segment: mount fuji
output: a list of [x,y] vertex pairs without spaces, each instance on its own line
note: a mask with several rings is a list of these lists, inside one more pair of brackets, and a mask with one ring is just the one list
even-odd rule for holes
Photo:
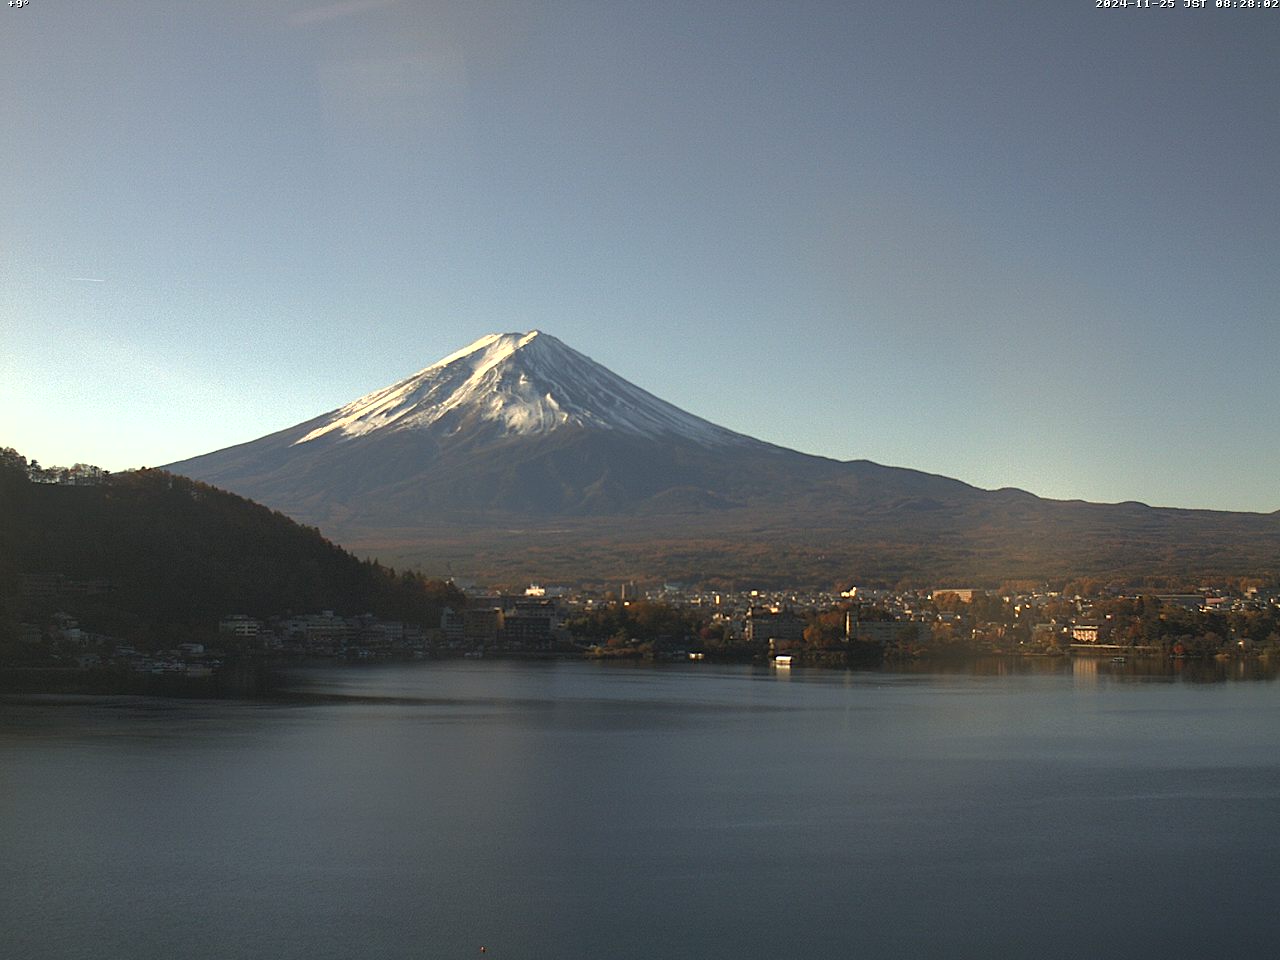
[[437,573],[492,577],[590,579],[662,577],[704,581],[744,578],[789,583],[951,578],[986,580],[1074,575],[1256,573],[1259,564],[1280,565],[1280,516],[1044,500],[1020,490],[985,491],[949,478],[864,461],[839,462],[769,444],[694,416],[637,387],[554,337],[536,331],[488,335],[410,376],[308,421],[250,442],[170,465],[165,468],[252,498],[320,529],[349,548]]
[[756,442],[689,414],[631,384],[555,338],[536,330],[526,333],[491,334],[396,384],[360,398],[326,417],[326,422],[294,442],[301,445],[333,433],[350,439],[381,430],[411,430],[441,439],[460,438],[470,440],[536,436],[573,428],[613,431],[649,439],[684,439],[710,446]]

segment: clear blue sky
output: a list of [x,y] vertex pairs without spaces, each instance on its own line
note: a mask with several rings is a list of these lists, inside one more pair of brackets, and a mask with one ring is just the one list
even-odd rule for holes
[[309,418],[410,373],[487,332],[541,328],[684,409],[761,439],[840,459],[865,458],[1054,497],[1267,511],[1280,509],[1280,9],[1097,9],[1093,0],[910,3],[416,2],[378,0],[187,3],[33,0],[22,10],[0,6],[0,441],[48,464],[155,465],[241,442]]

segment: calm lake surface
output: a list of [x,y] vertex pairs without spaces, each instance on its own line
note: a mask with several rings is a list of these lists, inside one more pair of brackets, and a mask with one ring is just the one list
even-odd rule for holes
[[1194,681],[1085,661],[996,675],[788,670],[695,664],[672,667],[465,661],[299,671],[290,682],[297,699],[268,703],[53,697],[0,699],[0,958],[469,958],[581,958],[1258,957],[1275,955],[1280,931],[1280,687],[1273,680]]

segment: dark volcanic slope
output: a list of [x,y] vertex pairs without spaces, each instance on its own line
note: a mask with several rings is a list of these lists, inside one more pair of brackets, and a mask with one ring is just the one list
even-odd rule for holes
[[308,422],[257,440],[169,466],[171,470],[244,494],[314,525],[352,548],[420,564],[429,572],[564,578],[663,576],[693,579],[728,577],[825,582],[846,578],[935,580],[1123,574],[1255,573],[1280,568],[1280,516],[1047,501],[1018,490],[983,491],[952,479],[860,461],[842,463],[781,448],[715,426],[661,401],[547,335],[537,333],[492,335],[400,382]]

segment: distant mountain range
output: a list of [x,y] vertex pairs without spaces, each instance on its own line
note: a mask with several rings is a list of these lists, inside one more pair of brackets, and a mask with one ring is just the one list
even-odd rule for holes
[[861,460],[841,462],[775,446],[700,419],[633,385],[550,335],[534,332],[489,335],[409,377],[300,425],[242,444],[169,465],[166,469],[242,494],[319,528],[349,548],[435,573],[516,580],[535,577],[581,581],[656,578],[725,583],[974,582],[1078,576],[1252,575],[1280,570],[1280,511],[1267,515],[1047,500],[1016,489],[982,490],[953,479]]

